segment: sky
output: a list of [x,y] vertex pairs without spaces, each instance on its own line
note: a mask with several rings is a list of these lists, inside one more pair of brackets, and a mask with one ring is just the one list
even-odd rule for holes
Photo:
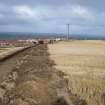
[[70,33],[73,34],[90,34],[105,35],[105,0],[0,0],[0,32],[28,32],[47,33],[66,33],[67,31],[67,24],[70,24]]

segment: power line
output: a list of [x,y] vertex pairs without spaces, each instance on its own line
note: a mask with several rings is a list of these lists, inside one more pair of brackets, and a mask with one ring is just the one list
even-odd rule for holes
[[67,29],[68,31],[67,36],[67,40],[69,40],[70,30],[70,24],[67,24]]

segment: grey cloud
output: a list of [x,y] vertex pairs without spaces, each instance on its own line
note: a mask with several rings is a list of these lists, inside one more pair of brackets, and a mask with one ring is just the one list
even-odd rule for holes
[[104,3],[105,5],[105,0],[20,0],[22,1],[16,0],[10,0],[12,1],[8,0],[0,0],[0,2],[8,5],[29,5],[33,6],[40,5],[50,5],[57,6],[69,4],[76,5],[74,4],[82,5],[93,8],[96,8],[101,10],[105,10]]
[[[95,2],[92,0],[20,0],[22,1],[16,0],[1,0],[0,3],[0,31],[11,31],[12,29],[15,31],[31,31],[50,32],[66,32],[66,24],[69,23],[71,24],[71,31],[72,33],[89,32],[93,33],[96,31],[96,27],[99,33],[103,32],[104,28],[103,28],[100,26],[104,26],[105,22],[104,17],[105,19],[105,6],[104,8],[105,1],[103,0],[95,0]],[[4,27],[8,30],[6,30],[1,27]],[[101,32],[100,30],[99,26],[100,27],[101,27]]]

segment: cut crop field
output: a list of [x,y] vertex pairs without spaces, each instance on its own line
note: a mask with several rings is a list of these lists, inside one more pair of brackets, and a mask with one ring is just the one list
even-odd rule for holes
[[24,48],[25,47],[13,47],[3,48],[4,47],[0,48],[0,60],[5,57],[12,54],[13,53],[14,53]]
[[51,59],[54,60],[55,64],[56,64],[55,67],[56,69],[62,71],[66,74],[68,75],[66,77],[69,81],[69,87],[72,92],[86,101],[88,105],[104,105],[105,103],[105,41],[97,40],[99,41],[93,40],[89,40],[81,41],[83,40],[78,41],[77,40],[73,41],[70,41],[66,42],[66,41],[53,44],[48,45],[50,56]]
[[0,48],[0,53],[1,53],[10,49],[11,48]]
[[23,51],[24,52],[19,53],[12,57],[7,59],[6,61],[1,62],[0,67],[0,73],[2,76],[0,74],[0,80],[3,79],[0,82],[0,105],[87,105],[85,101],[85,100],[79,98],[81,97],[76,96],[70,92],[68,86],[68,82],[65,77],[66,76],[62,71],[56,70],[54,66],[56,64],[50,59],[49,55],[48,48],[47,44],[39,44],[41,45],[34,46],[28,49]]

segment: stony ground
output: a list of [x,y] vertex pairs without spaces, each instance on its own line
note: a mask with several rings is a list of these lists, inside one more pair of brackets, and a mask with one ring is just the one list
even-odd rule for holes
[[15,56],[1,63],[0,62],[1,69],[0,69],[3,73],[3,74],[0,78],[1,78],[0,85],[0,105],[86,105],[86,102],[75,94],[73,94],[68,86],[68,84],[67,75],[60,71],[59,71],[54,67],[55,63],[55,62],[50,59],[50,54],[49,54],[47,45],[42,44],[44,45],[39,45],[26,50]]

